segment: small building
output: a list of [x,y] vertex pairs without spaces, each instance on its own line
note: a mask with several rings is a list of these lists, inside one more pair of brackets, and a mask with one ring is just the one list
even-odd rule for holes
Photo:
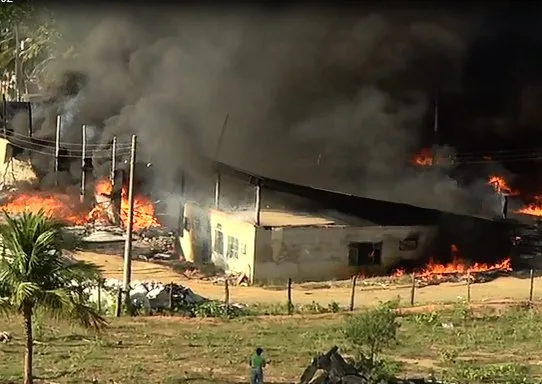
[[254,210],[223,211],[215,209],[204,209],[194,204],[186,204],[185,209],[185,222],[181,245],[185,259],[198,263],[212,263],[227,272],[244,273],[251,282],[277,282],[291,278],[297,281],[316,281],[348,278],[364,269],[368,272],[376,272],[388,269],[402,261],[418,259],[431,248],[436,236],[436,228],[431,226],[381,226],[359,218],[331,212],[315,213],[261,209],[257,224]]

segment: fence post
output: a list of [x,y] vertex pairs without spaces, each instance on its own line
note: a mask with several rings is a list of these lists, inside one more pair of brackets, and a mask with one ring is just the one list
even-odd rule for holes
[[120,287],[117,292],[116,307],[115,315],[116,317],[120,317],[122,304],[122,290]]
[[534,270],[532,269],[530,269],[530,288],[529,297],[529,301],[531,304],[533,300],[534,288]]
[[470,303],[471,299],[471,274],[469,269],[467,272],[467,303]]
[[416,280],[415,273],[413,273],[411,278],[412,280],[411,288],[410,301],[410,305],[413,306],[414,306],[415,296]]
[[173,282],[170,282],[169,287],[169,298],[168,296],[169,302],[169,311],[172,312],[174,307],[173,304]]
[[349,310],[352,311],[354,310],[355,302],[355,291],[358,275],[354,275],[352,278],[351,295],[350,301],[350,305]]
[[291,292],[292,284],[292,280],[290,277],[288,280],[287,296],[288,300],[287,306],[288,304],[288,315],[292,315],[293,313],[293,308]]
[[225,297],[224,299],[226,310],[229,310],[230,302],[230,297],[229,282],[227,276],[225,279],[225,283],[224,287],[225,291]]
[[100,314],[102,313],[101,302],[101,293],[102,279],[100,278],[98,279],[97,292],[97,308],[98,314]]

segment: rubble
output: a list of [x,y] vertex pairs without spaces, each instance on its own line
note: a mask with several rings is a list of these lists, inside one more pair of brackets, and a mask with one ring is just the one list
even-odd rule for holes
[[[338,347],[334,346],[327,353],[314,358],[312,362],[304,371],[299,380],[299,384],[369,384],[371,382],[366,373],[362,372],[344,359],[338,351]],[[393,380],[394,383],[401,384],[422,384],[427,382],[422,379],[415,379],[413,380]],[[438,384],[434,380],[430,383]],[[386,384],[382,382],[380,384]]]
[[243,286],[248,286],[249,282],[249,278],[245,273],[241,272],[226,272],[228,273],[218,276],[213,276],[209,278],[203,278],[203,280],[212,280],[213,284],[220,285],[225,285],[225,281],[228,280],[228,285]]
[[[146,261],[154,259],[163,260],[170,260],[175,258],[175,249],[176,233],[166,228],[152,228],[133,233],[133,244],[134,256]],[[77,239],[83,243],[97,247],[104,246],[115,253],[122,253],[122,244],[125,240],[125,230],[117,226],[92,224],[82,226],[71,226],[65,228],[65,235]],[[116,247],[116,243],[118,243],[118,250]]]
[[[166,284],[150,281],[134,281],[131,285],[130,297],[133,305],[149,313],[169,309],[186,309],[209,301],[209,300],[193,292],[190,288],[175,284]],[[123,285],[122,281],[115,279],[105,279],[100,295],[100,301],[107,306],[113,307],[116,303],[117,292],[121,289]],[[98,287],[95,286],[87,290],[91,302],[98,303]]]

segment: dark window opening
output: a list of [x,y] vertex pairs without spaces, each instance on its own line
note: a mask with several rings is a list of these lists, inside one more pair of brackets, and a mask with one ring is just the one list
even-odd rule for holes
[[216,228],[215,233],[214,245],[213,249],[217,254],[222,255],[224,254],[224,237],[223,232]]
[[419,233],[414,233],[416,234],[411,234],[409,235],[404,239],[399,242],[399,250],[402,251],[413,251],[417,249],[418,247],[419,237]]
[[382,244],[381,242],[377,243],[349,243],[349,266],[356,266],[377,265],[381,265]]
[[238,258],[239,248],[239,242],[237,238],[230,236],[228,236],[227,257],[228,258]]

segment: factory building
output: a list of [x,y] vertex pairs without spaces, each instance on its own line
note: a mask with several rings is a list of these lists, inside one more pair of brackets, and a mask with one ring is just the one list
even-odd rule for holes
[[[482,218],[458,215],[437,210],[360,197],[274,180],[217,163],[217,177],[215,187],[215,206],[211,209],[195,203],[187,203],[182,214],[182,227],[179,244],[184,258],[197,264],[212,263],[227,272],[244,273],[251,282],[279,282],[291,278],[297,281],[317,281],[348,278],[361,271],[379,273],[387,272],[397,265],[411,265],[435,255],[446,255],[452,244],[457,244],[466,258],[478,261],[498,260],[510,254],[509,228],[503,223]],[[236,204],[231,196],[244,196],[249,198]]]

